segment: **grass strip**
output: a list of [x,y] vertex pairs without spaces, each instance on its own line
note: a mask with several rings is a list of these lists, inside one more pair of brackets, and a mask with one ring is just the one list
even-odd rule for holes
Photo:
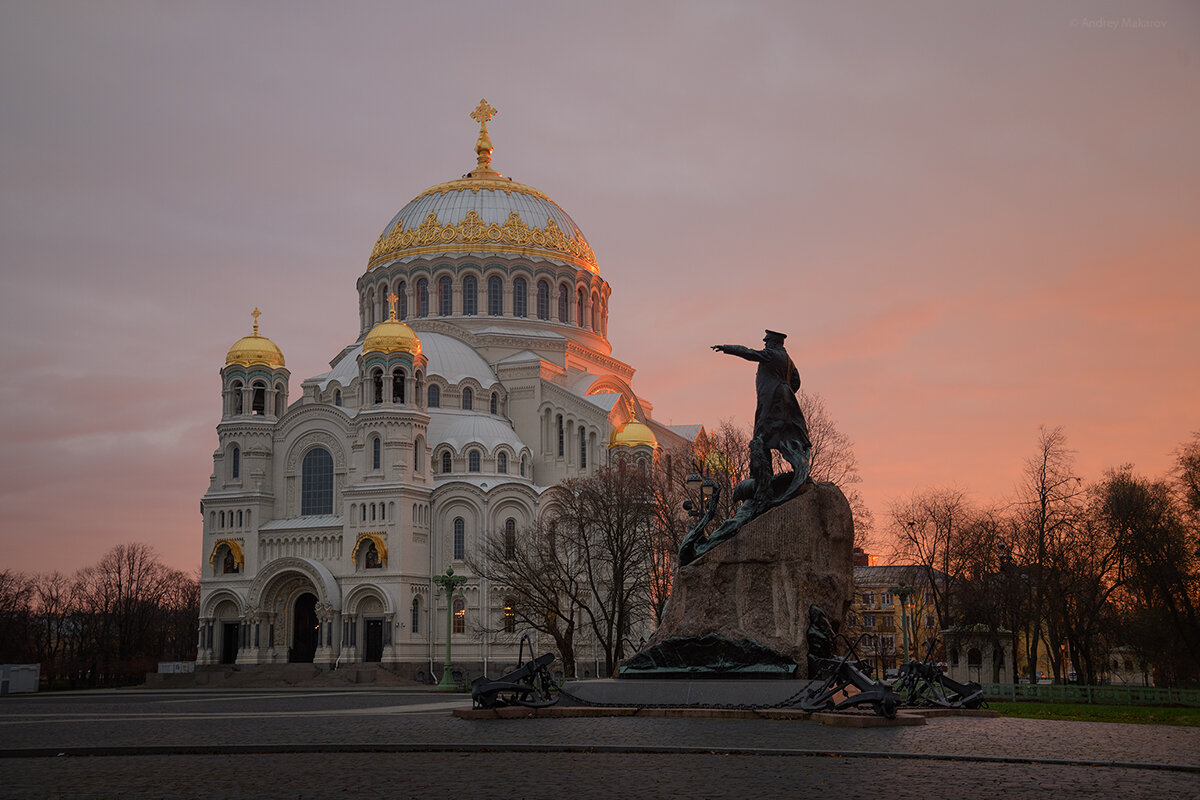
[[999,711],[1003,717],[1074,721],[1112,722],[1200,727],[1200,708],[1152,706],[1110,705],[1075,703],[1013,702],[988,702],[988,708]]

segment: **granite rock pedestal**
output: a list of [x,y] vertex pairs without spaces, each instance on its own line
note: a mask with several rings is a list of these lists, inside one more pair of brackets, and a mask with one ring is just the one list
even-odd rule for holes
[[762,514],[745,525],[737,535],[679,569],[662,623],[646,645],[651,648],[673,637],[702,637],[712,633],[733,641],[749,640],[791,658],[799,667],[799,676],[806,675],[808,607],[817,604],[826,614],[836,630],[841,627],[850,606],[853,589],[852,570],[853,518],[846,496],[832,483],[809,484],[799,496]]

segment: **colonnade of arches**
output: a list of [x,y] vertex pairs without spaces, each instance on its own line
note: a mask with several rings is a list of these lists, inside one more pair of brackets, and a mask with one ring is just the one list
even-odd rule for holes
[[583,470],[592,469],[602,463],[602,456],[607,444],[602,442],[599,428],[566,411],[545,406],[542,410],[541,425],[543,454],[562,460],[567,466]]
[[230,377],[223,394],[223,416],[232,417],[248,415],[275,418],[282,417],[287,407],[288,386],[285,380],[270,381],[260,378],[247,379],[241,376]]
[[607,285],[598,277],[582,271],[573,277],[561,275],[536,275],[531,272],[513,274],[494,266],[482,271],[472,267],[458,268],[442,264],[429,275],[385,276],[360,288],[361,329],[364,333],[377,323],[389,318],[389,294],[396,293],[396,318],[403,320],[411,318],[469,316],[524,318],[569,324],[606,337],[608,312]]

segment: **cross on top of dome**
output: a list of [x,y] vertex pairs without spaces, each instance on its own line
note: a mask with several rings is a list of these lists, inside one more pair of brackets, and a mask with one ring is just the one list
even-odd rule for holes
[[479,106],[470,114],[470,117],[480,123],[483,128],[486,129],[486,124],[499,112],[484,99],[481,99]]
[[488,104],[486,99],[481,99],[480,103],[469,116],[480,124],[480,130],[475,149],[477,156],[477,168],[468,176],[473,177],[501,178],[502,176],[491,168],[491,156],[494,149],[488,133],[487,122],[498,113],[496,109]]
[[387,298],[390,308],[390,321],[396,321],[396,304],[398,300],[398,297],[394,291],[388,294]]

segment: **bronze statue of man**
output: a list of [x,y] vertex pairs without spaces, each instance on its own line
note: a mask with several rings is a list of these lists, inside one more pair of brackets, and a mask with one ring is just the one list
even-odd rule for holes
[[[778,450],[800,478],[786,494],[790,495],[807,476],[807,456],[811,446],[807,425],[795,395],[801,384],[799,373],[783,345],[787,334],[766,330],[763,350],[758,350],[738,345],[714,345],[711,349],[759,363],[756,378],[757,401],[752,440],[750,446],[751,474],[755,481],[755,499],[760,502],[770,497],[773,476],[771,450]],[[799,476],[802,460],[804,474]]]
[[[758,363],[756,382],[757,401],[750,455],[751,478],[733,489],[733,498],[742,502],[735,514],[710,535],[705,536],[705,528],[711,516],[711,510],[684,538],[679,555],[680,565],[686,565],[717,544],[735,535],[746,522],[797,495],[808,476],[811,460],[811,443],[806,423],[796,397],[800,384],[799,373],[784,347],[785,334],[767,330],[762,351],[738,345],[713,345],[712,349]],[[772,451],[778,451],[792,467],[792,472],[774,476]]]

